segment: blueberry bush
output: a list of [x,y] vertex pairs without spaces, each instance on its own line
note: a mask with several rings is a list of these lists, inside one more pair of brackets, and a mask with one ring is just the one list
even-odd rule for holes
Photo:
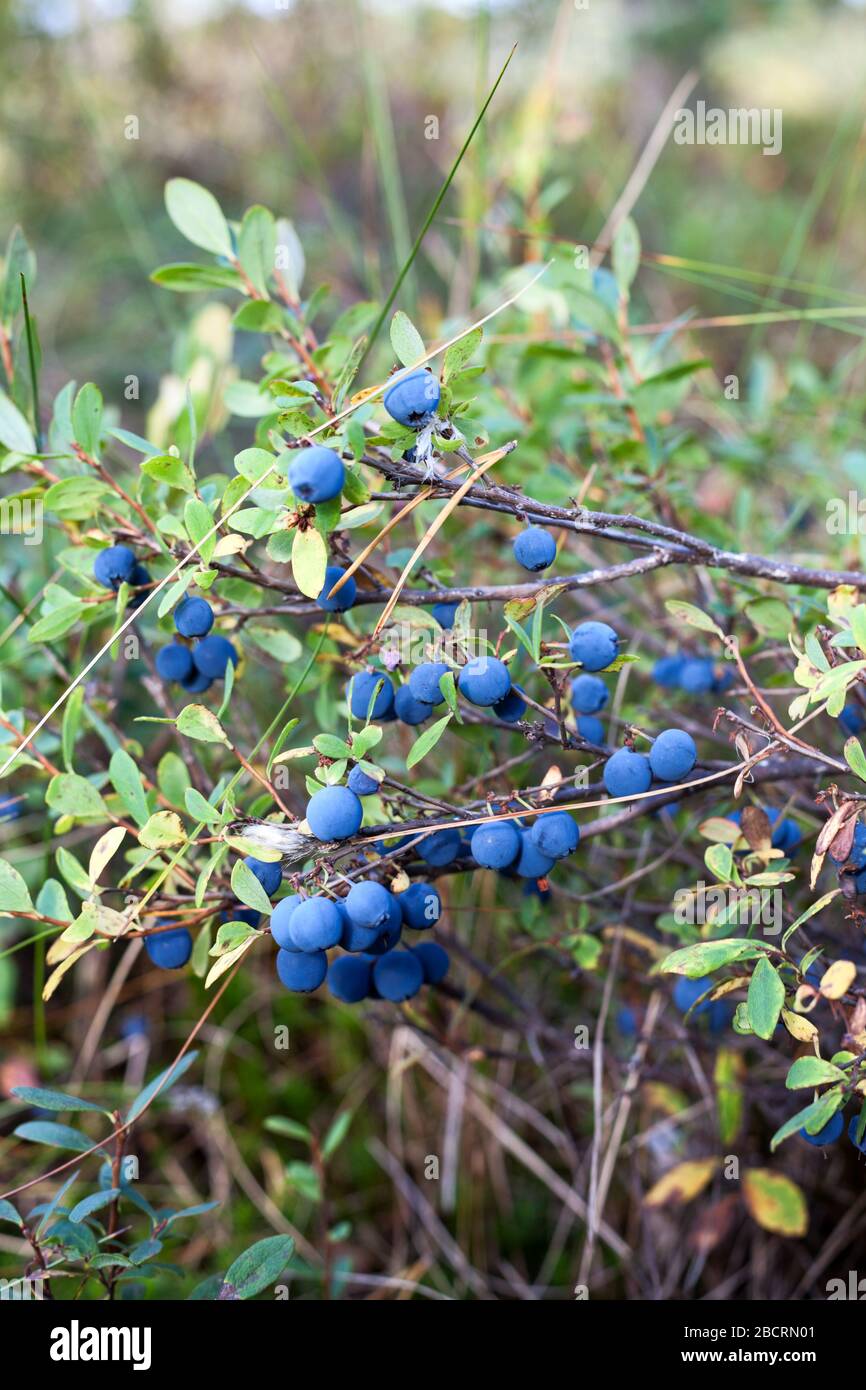
[[[178,256],[150,278],[191,308],[142,434],[95,384],[68,381],[48,396],[41,376],[36,259],[19,227],[9,235],[0,300],[0,437],[5,515],[40,518],[42,545],[5,581],[0,704],[2,983],[9,1000],[33,983],[37,1075],[7,1076],[1,1216],[24,1265],[54,1296],[252,1298],[289,1277],[308,1296],[353,1296],[376,1276],[451,1295],[514,1296],[509,1274],[455,1258],[441,1236],[393,1259],[371,1232],[371,1211],[351,1198],[386,1178],[430,1233],[431,1178],[448,1221],[495,1139],[501,1249],[521,1250],[529,1283],[646,1296],[654,1276],[633,1257],[640,1222],[664,1250],[685,1218],[707,1290],[753,1232],[805,1251],[828,1203],[820,1165],[854,1184],[866,1143],[866,994],[862,988],[866,805],[866,574],[820,552],[778,476],[799,457],[789,419],[758,408],[733,420],[710,364],[649,318],[636,282],[642,253],[636,221],[622,216],[604,254],[585,264],[570,246],[504,274],[496,303],[424,340],[408,313],[369,300],[342,304],[305,278],[304,251],[292,222],[262,206],[225,210],[203,185],[174,177],[164,191]],[[187,1118],[208,1197],[173,1207],[147,1197],[156,1131]],[[274,1232],[225,1260],[219,1248],[202,1280],[185,1217],[215,1223],[235,1181]],[[154,1081],[144,1085],[149,999],[178,1023]],[[72,1008],[81,1048],[68,1076],[52,1035]],[[819,384],[793,359],[784,386],[792,415]],[[760,554],[747,542],[756,508],[771,512],[776,545]],[[316,1054],[338,1100],[328,1115],[304,1075]],[[262,1166],[232,1138],[242,1122],[265,1147]],[[214,1149],[228,1154],[230,1180],[207,1181]],[[402,1153],[400,1113],[405,1107],[421,1136]],[[241,1087],[228,1074],[252,1052],[259,1061]]]

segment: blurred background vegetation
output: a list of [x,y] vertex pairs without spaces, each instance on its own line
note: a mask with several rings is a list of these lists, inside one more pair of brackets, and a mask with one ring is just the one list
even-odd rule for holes
[[[164,181],[180,174],[210,187],[232,218],[259,201],[294,222],[307,258],[306,288],[329,286],[325,321],[360,299],[384,299],[494,77],[514,43],[518,52],[398,299],[431,343],[478,305],[495,302],[511,268],[596,239],[675,85],[690,71],[707,105],[783,108],[783,152],[772,159],[751,147],[664,146],[635,208],[645,251],[634,315],[654,324],[692,312],[700,321],[782,307],[858,303],[864,286],[864,5],[833,0],[611,0],[436,4],[257,0],[246,5],[207,0],[4,0],[0,8],[0,203],[4,236],[20,222],[38,258],[32,292],[43,350],[46,401],[69,379],[95,381],[132,431],[154,430],[170,370],[182,373],[201,298],[169,294],[147,279],[156,266],[188,256],[163,208]],[[441,1195],[440,1215],[472,1258],[464,1264],[432,1217],[420,1238],[418,1198],[399,1184],[402,1169],[421,1173],[432,1143],[461,1143],[463,1062],[418,1084],[419,1067],[400,1070],[411,1041],[392,1021],[280,997],[278,1018],[302,1041],[284,1054],[273,1052],[271,999],[241,977],[202,1036],[208,1054],[194,1087],[184,1083],[137,1139],[146,1152],[152,1199],[221,1197],[226,1210],[176,1258],[191,1269],[225,1268],[230,1253],[287,1221],[322,1251],[325,1231],[341,1222],[337,1275],[399,1269],[450,1296],[569,1297],[576,1275],[570,1215],[548,1183],[552,1165],[577,1168],[570,1109],[590,1113],[589,1074],[574,1082],[561,1059],[518,1085],[513,1051],[524,1028],[534,1036],[543,1011],[569,1018],[568,982],[550,961],[535,971],[513,1036],[505,1031],[485,1084],[501,1109],[492,1125],[473,1103],[457,1189]],[[751,507],[742,547],[769,552],[820,496],[815,473],[866,483],[862,319],[835,323],[705,324],[689,340],[720,377],[737,373],[746,396],[747,438],[726,429],[717,403],[704,403],[732,469],[711,472],[690,518],[730,513],[739,494],[738,467],[760,487],[784,488],[781,518]],[[151,1073],[171,1056],[200,1010],[187,984],[148,976],[123,996],[99,1065]],[[314,1175],[285,1165],[304,1158],[303,1142],[265,1127],[268,1115],[296,1116],[323,1134],[343,1110],[355,1117],[332,1161],[335,1173],[324,1222]],[[7,973],[4,1003],[3,1091],[34,1073],[30,980]],[[52,1009],[52,1040],[38,1049],[41,1073],[63,1079],[88,1021],[87,996]],[[491,965],[502,955],[493,920],[527,908],[496,907],[488,884],[479,903],[455,890],[452,925],[471,913],[474,957]],[[256,376],[262,346],[256,334],[237,334],[231,351],[241,375]],[[598,1292],[649,1296],[636,1271],[613,1267]],[[839,567],[863,558],[863,538],[851,538],[825,560]],[[780,480],[766,470],[776,448],[796,470]],[[229,438],[238,448],[249,441],[248,421],[234,421]],[[514,1170],[503,1159],[513,1141],[530,1145]],[[658,1092],[644,1119],[680,1103]],[[366,370],[369,382],[391,361],[383,349]],[[140,399],[123,401],[128,375],[140,378]],[[322,1288],[319,1266],[297,1293]],[[530,1123],[528,1140],[514,1140],[510,1124]],[[437,776],[459,781],[462,769],[444,764]],[[596,500],[613,508],[621,499],[609,489]],[[768,1292],[756,1274],[749,1297]]]

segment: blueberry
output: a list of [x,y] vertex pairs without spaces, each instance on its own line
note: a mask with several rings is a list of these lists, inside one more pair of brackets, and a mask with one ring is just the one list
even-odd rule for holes
[[573,707],[576,713],[591,715],[598,713],[608,703],[609,693],[607,685],[597,676],[586,673],[581,673],[571,683],[571,694]]
[[547,568],[552,564],[556,556],[556,543],[548,531],[538,526],[529,526],[516,537],[513,543],[513,550],[515,558],[522,567],[532,572],[538,572]]
[[799,1131],[801,1137],[805,1139],[811,1146],[822,1147],[836,1142],[843,1132],[844,1126],[844,1119],[841,1111],[837,1111],[819,1131],[813,1135],[807,1133],[804,1128]]
[[[151,585],[151,575],[147,568],[138,561],[134,567],[128,582],[133,587],[140,588]],[[130,600],[130,608],[135,609],[143,604],[147,595],[143,592],[138,592]]]
[[444,662],[424,662],[413,669],[408,680],[408,688],[415,699],[432,706],[441,703],[443,697],[440,687],[440,678],[448,672],[449,668]]
[[611,797],[621,797],[639,794],[648,790],[652,781],[652,770],[647,756],[622,747],[608,759],[603,772],[603,784]]
[[851,1117],[848,1129],[848,1134],[851,1141],[859,1150],[862,1153],[866,1153],[866,1132],[859,1145],[857,1142],[857,1130],[859,1122],[859,1114]]
[[311,446],[300,451],[293,459],[288,470],[288,481],[294,495],[306,503],[320,503],[336,497],[341,493],[345,478],[344,465],[338,454],[332,449],[321,446]]
[[379,957],[373,966],[373,978],[377,991],[381,998],[394,1002],[402,1002],[417,994],[424,981],[424,973],[421,961],[410,950],[392,950]]
[[580,624],[571,635],[569,646],[570,654],[573,660],[580,663],[586,671],[594,672],[608,667],[617,657],[620,639],[614,629],[607,624],[597,621],[590,621]]
[[361,798],[379,792],[379,783],[358,766],[354,766],[350,771],[347,781],[348,788]]
[[367,721],[371,700],[373,701],[370,718],[379,719],[389,714],[394,706],[394,686],[388,674],[363,671],[353,675],[346,687],[346,695],[353,718]]
[[124,582],[130,583],[136,564],[136,559],[132,550],[124,545],[115,545],[99,551],[94,558],[93,573],[98,583],[107,588],[116,589]]
[[317,605],[323,610],[329,612],[344,612],[353,606],[357,591],[355,579],[351,576],[338,592],[333,597],[329,597],[333,587],[343,575],[345,571],[341,566],[326,566],[324,585],[316,600]]
[[345,899],[337,901],[336,905],[341,916],[342,928],[339,944],[343,950],[354,953],[371,951],[381,934],[383,929],[379,926],[363,926],[353,922],[347,910],[346,910]]
[[520,829],[518,833],[520,838],[520,852],[514,867],[518,876],[530,879],[545,878],[554,866],[555,860],[541,852],[534,842],[528,829]]
[[680,653],[674,653],[663,657],[656,661],[651,672],[651,679],[664,689],[674,689],[679,687],[681,683],[681,675],[686,659]]
[[14,796],[0,795],[0,820],[9,820],[16,819],[23,815],[25,809],[23,798]]
[[271,934],[279,947],[285,950],[294,951],[298,949],[295,945],[289,931],[290,920],[294,912],[304,899],[297,895],[292,895],[281,900],[275,907],[270,919]]
[[242,922],[254,928],[258,928],[261,918],[261,913],[253,909],[244,907],[238,903],[232,908],[221,913],[221,922],[226,923],[231,921]]
[[450,630],[453,626],[454,620],[459,604],[453,603],[441,602],[433,605],[431,611],[433,617],[443,629]]
[[847,703],[838,717],[838,721],[850,735],[856,735],[860,733],[866,724],[866,719],[860,707],[852,703]]
[[305,953],[280,949],[277,954],[276,968],[279,978],[285,987],[293,992],[308,993],[318,988],[325,979],[327,972],[327,956],[323,950]]
[[[163,969],[179,969],[188,963],[192,952],[193,944],[190,932],[184,928],[178,928],[173,930],[156,932],[145,937],[145,948],[153,964]],[[165,925],[159,919],[156,926]]]
[[462,843],[459,830],[444,829],[432,833],[419,842],[417,849],[420,858],[429,865],[435,867],[442,867],[454,861],[461,853]]
[[[684,1014],[688,1012],[700,997],[713,987],[714,980],[709,976],[698,979],[691,979],[685,976],[679,976],[674,987],[673,998],[676,1007]],[[710,1010],[711,1001],[706,998],[693,1012],[693,1016],[698,1016],[706,1013]]]
[[439,919],[441,914],[441,900],[437,891],[430,883],[416,880],[403,892],[396,895],[402,914],[405,925],[417,931],[432,927]]
[[332,962],[328,970],[327,977],[328,988],[333,996],[342,1002],[353,1004],[358,1003],[368,996],[371,979],[371,963],[357,956],[342,956]]
[[341,937],[343,925],[341,915],[333,902],[321,895],[302,900],[294,909],[290,917],[288,931],[290,939],[300,952],[323,951],[337,944]]
[[633,1009],[627,1006],[624,1006],[618,1010],[616,1017],[616,1027],[618,1031],[622,1036],[627,1037],[634,1036],[637,1031],[637,1019]]
[[400,943],[403,928],[402,919],[395,924],[389,922],[379,934],[373,944],[367,948],[367,954],[373,957],[379,957],[393,950]]
[[554,860],[566,857],[576,850],[579,840],[579,826],[567,811],[549,813],[541,816],[537,819],[529,832],[533,845],[541,854]]
[[527,707],[521,688],[514,685],[503,699],[495,703],[492,707],[492,711],[497,718],[507,723],[516,723],[523,718],[527,711]]
[[680,688],[688,693],[697,694],[708,693],[713,689],[715,678],[713,664],[709,658],[685,658],[680,670]]
[[155,660],[156,670],[163,680],[173,682],[180,682],[194,675],[193,659],[189,650],[184,646],[175,642],[171,642],[157,652]]
[[672,727],[660,733],[654,742],[649,753],[649,761],[652,772],[657,779],[666,782],[677,782],[691,772],[697,759],[697,750],[693,738],[686,732]]
[[201,674],[212,679],[223,679],[229,662],[236,666],[239,659],[236,649],[226,637],[218,634],[212,634],[199,641],[194,649],[192,658],[196,667]]
[[605,730],[601,721],[592,715],[579,715],[576,720],[577,730],[580,736],[595,745],[603,747],[606,741]]
[[411,726],[417,726],[429,718],[433,711],[433,706],[414,697],[408,684],[397,687],[394,698],[394,711],[398,719],[405,724]]
[[208,690],[213,683],[211,678],[203,674],[193,666],[189,675],[183,679],[180,683],[183,689],[190,693],[202,693]]
[[345,910],[351,921],[357,925],[369,928],[379,928],[384,924],[389,916],[392,895],[384,886],[377,882],[371,880],[354,883],[345,899]]
[[248,855],[244,860],[245,865],[249,868],[261,885],[268,897],[272,897],[277,891],[282,881],[282,869],[279,861],[274,863],[260,860]]
[[441,390],[438,379],[430,372],[421,368],[398,377],[386,391],[383,400],[384,407],[394,420],[410,429],[419,430],[431,421],[439,405]]
[[429,984],[438,984],[446,975],[450,966],[450,959],[447,951],[436,942],[423,941],[417,945],[409,948],[421,963],[425,982]]
[[214,615],[212,607],[205,599],[198,597],[185,597],[177,606],[174,615],[176,629],[185,638],[199,638],[207,635],[213,625]]
[[305,816],[315,837],[323,841],[347,839],[357,833],[363,818],[363,808],[359,797],[347,787],[331,786],[314,793],[307,805]]
[[473,857],[480,866],[498,870],[504,869],[514,862],[521,848],[521,842],[518,830],[512,822],[502,821],[481,825],[473,831],[471,839],[471,852]]
[[484,655],[471,660],[459,670],[458,683],[460,691],[469,702],[479,706],[492,706],[505,699],[511,688],[511,679],[507,666],[497,658]]

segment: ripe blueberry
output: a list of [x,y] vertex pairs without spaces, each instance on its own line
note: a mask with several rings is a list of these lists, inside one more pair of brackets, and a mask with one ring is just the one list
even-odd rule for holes
[[327,978],[328,988],[336,999],[349,1004],[356,1004],[368,996],[371,979],[371,962],[358,956],[342,956],[333,961],[328,969]]
[[578,715],[576,722],[578,734],[591,743],[603,747],[605,743],[605,731],[602,722],[594,716],[588,715]]
[[184,638],[198,638],[206,636],[214,623],[214,613],[210,604],[202,597],[185,597],[178,605],[175,611],[174,618],[176,629]]
[[333,587],[343,575],[345,571],[341,566],[326,566],[324,585],[316,600],[317,605],[326,612],[344,612],[353,606],[357,591],[356,583],[353,577],[349,578],[339,591],[331,597],[329,596]]
[[212,634],[199,641],[194,649],[192,658],[196,667],[201,674],[212,679],[223,679],[229,662],[236,666],[239,659],[236,649],[228,639],[218,634]]
[[276,893],[282,881],[282,869],[279,861],[275,862],[263,861],[247,855],[244,860],[245,865],[249,868],[257,879],[267,895],[271,898]]
[[429,718],[433,711],[433,706],[414,697],[408,684],[397,687],[394,698],[394,711],[398,719],[405,724],[411,726],[417,726]]
[[415,700],[432,706],[441,703],[443,696],[440,687],[440,678],[448,672],[449,668],[444,662],[424,662],[413,669],[408,680],[408,688]]
[[438,921],[441,914],[441,900],[437,891],[430,883],[416,880],[403,892],[396,895],[405,925],[415,930],[423,930],[431,927]]
[[415,995],[424,983],[424,973],[421,961],[409,950],[392,950],[379,957],[373,966],[373,978],[377,991],[381,998],[394,1002],[401,1002]]
[[365,952],[371,950],[382,933],[383,929],[379,925],[370,927],[359,925],[353,922],[345,906],[345,898],[337,901],[336,905],[341,916],[342,930],[339,944],[344,950],[352,953]]
[[183,689],[191,693],[202,693],[211,687],[213,682],[210,677],[202,674],[193,664],[190,674],[180,682]]
[[859,1115],[856,1115],[851,1118],[848,1128],[848,1134],[851,1141],[861,1153],[866,1153],[866,1132],[859,1145],[857,1142],[857,1130],[859,1122]]
[[677,782],[687,775],[694,767],[697,757],[697,750],[693,739],[687,732],[672,728],[663,731],[656,739],[649,752],[649,761],[652,772],[657,779],[667,782]]
[[515,558],[522,567],[532,572],[538,572],[547,568],[553,563],[556,555],[556,544],[553,537],[544,528],[537,526],[529,526],[514,539],[513,550]]
[[136,564],[135,555],[129,547],[122,545],[115,545],[99,551],[94,558],[93,571],[94,577],[103,587],[117,590],[122,582],[130,583]]
[[379,783],[359,766],[355,765],[350,771],[347,781],[348,788],[361,798],[379,791]]
[[450,630],[453,626],[454,620],[459,604],[442,602],[433,605],[431,611],[433,617],[439,623],[440,627],[446,630]]
[[459,830],[444,829],[432,833],[419,842],[417,849],[420,857],[429,865],[435,867],[441,867],[450,863],[460,855],[462,847],[462,842]]
[[568,812],[562,811],[542,815],[536,820],[529,833],[533,844],[540,853],[554,860],[568,856],[576,850],[579,840],[579,826]]
[[606,705],[609,698],[608,686],[597,676],[586,673],[582,673],[571,681],[571,693],[573,707],[576,713],[591,715],[598,713]]
[[369,928],[380,928],[386,921],[389,915],[392,896],[384,886],[377,882],[371,880],[354,883],[344,901],[346,913],[354,924]]
[[317,839],[324,841],[346,839],[357,833],[363,818],[363,808],[359,797],[347,787],[333,786],[324,788],[313,795],[307,805],[305,817]]
[[651,672],[651,677],[655,683],[665,689],[674,689],[680,686],[682,670],[686,660],[679,652],[665,656],[656,661]]
[[514,685],[503,699],[495,703],[492,707],[493,714],[502,721],[508,723],[516,723],[524,717],[527,707],[521,688]]
[[278,951],[276,965],[278,976],[285,987],[293,992],[308,993],[318,988],[325,979],[327,972],[327,957],[324,950],[305,952],[281,950]]
[[511,822],[503,821],[481,825],[472,832],[471,843],[472,856],[480,866],[498,870],[504,869],[514,862],[521,848],[520,834]]
[[302,900],[294,909],[289,920],[288,934],[298,951],[305,952],[325,950],[339,943],[343,925],[340,913],[332,901],[322,896],[318,896]]
[[295,910],[304,900],[299,895],[292,895],[281,900],[275,907],[270,919],[271,934],[279,947],[285,950],[294,951],[298,949],[292,939],[289,929],[290,920]]
[[174,682],[180,682],[194,675],[193,658],[188,649],[179,643],[171,642],[157,652],[155,660],[156,670],[163,680]]
[[311,446],[300,451],[293,459],[288,470],[288,481],[294,495],[306,503],[320,503],[338,496],[344,486],[345,472],[343,462],[334,450],[321,446]]
[[345,689],[351,712],[354,718],[366,721],[372,699],[373,703],[370,718],[377,719],[385,717],[392,711],[394,703],[394,686],[389,676],[383,673],[365,671],[353,674]]
[[[148,934],[145,938],[145,949],[152,962],[157,966],[164,969],[177,969],[185,966],[191,956],[193,943],[190,932],[184,928],[178,928],[173,930]],[[158,919],[157,926],[165,925]]]
[[589,621],[581,624],[573,631],[569,644],[570,655],[575,662],[579,662],[586,671],[594,672],[608,667],[615,659],[618,653],[620,639],[614,629],[605,623],[597,621]]
[[[696,979],[691,979],[685,976],[679,976],[676,982],[673,993],[673,999],[676,1006],[683,1014],[687,1013],[701,996],[711,989],[714,983],[713,979],[709,976]],[[693,1016],[698,1016],[708,1012],[712,1001],[705,999],[698,1007],[693,1010]]]
[[419,430],[430,421],[435,414],[441,397],[441,389],[438,379],[430,372],[422,368],[410,372],[397,378],[384,394],[383,403],[386,410],[397,422],[410,429]]
[[639,794],[648,790],[652,781],[652,770],[647,756],[622,747],[608,759],[603,772],[603,784],[611,797],[621,797]]
[[804,1128],[799,1131],[801,1137],[805,1139],[812,1146],[821,1147],[834,1143],[842,1134],[844,1127],[844,1118],[841,1111],[837,1111],[823,1127],[814,1135],[808,1134]]
[[461,668],[458,677],[458,684],[460,691],[469,702],[481,706],[491,706],[503,700],[511,689],[511,679],[508,669],[502,661],[497,658],[485,655],[471,660]]
[[715,679],[713,664],[710,658],[691,657],[684,660],[680,670],[679,684],[682,690],[694,694],[702,694],[711,691],[714,685]]
[[545,878],[554,866],[555,860],[541,852],[536,846],[528,829],[522,828],[518,831],[520,839],[520,852],[514,867],[518,876],[530,879]]
[[450,957],[445,949],[435,942],[423,941],[417,945],[409,948],[419,960],[421,964],[425,982],[429,984],[438,984],[446,975],[450,966]]

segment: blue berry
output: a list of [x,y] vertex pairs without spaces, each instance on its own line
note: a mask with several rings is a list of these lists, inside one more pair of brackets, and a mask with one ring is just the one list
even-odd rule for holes
[[[145,937],[145,948],[153,964],[163,969],[177,969],[186,965],[191,956],[193,944],[190,932],[184,928],[178,928],[173,930],[156,932]],[[160,926],[164,924],[159,920],[156,925]]]
[[397,378],[384,394],[383,403],[386,410],[397,422],[410,429],[419,430],[430,421],[435,414],[441,397],[441,388],[438,380],[432,373],[421,368]]
[[653,681],[664,689],[674,689],[680,687],[682,670],[686,660],[681,654],[675,653],[663,657],[656,661],[651,672],[651,677]]
[[354,766],[349,773],[347,784],[350,790],[360,797],[368,796],[379,791],[379,783],[359,766]]
[[[698,979],[691,979],[685,976],[679,976],[676,982],[673,993],[673,999],[676,1006],[683,1014],[687,1013],[701,996],[711,989],[714,983],[713,979],[709,976]],[[705,999],[693,1012],[693,1016],[699,1016],[708,1012],[712,1001]]]
[[[137,561],[128,582],[132,586],[139,588],[151,584],[151,575],[147,568]],[[135,609],[139,607],[144,603],[147,596],[143,591],[133,595],[129,603],[130,608]]]
[[443,867],[459,857],[462,847],[462,842],[459,830],[445,829],[431,833],[418,843],[418,855],[429,865],[435,867]]
[[433,711],[433,706],[414,697],[408,684],[397,687],[394,698],[394,711],[398,719],[405,724],[411,726],[417,726],[429,718]]
[[304,900],[297,904],[290,917],[288,929],[289,936],[295,947],[302,952],[325,950],[337,944],[341,937],[343,925],[341,916],[333,901],[322,896],[316,896]]
[[445,662],[424,662],[413,669],[408,680],[408,688],[415,700],[432,706],[441,703],[443,696],[440,687],[440,678],[448,672],[449,668]]
[[356,956],[342,956],[333,961],[328,969],[327,978],[328,988],[337,1000],[350,1004],[358,1003],[368,996],[371,980],[371,962]]
[[459,604],[453,603],[441,602],[433,605],[431,611],[433,617],[443,629],[450,630],[453,626],[454,620]]
[[379,957],[373,966],[373,978],[377,991],[381,998],[394,1002],[401,1002],[410,998],[417,994],[425,980],[421,961],[410,950],[392,950]]
[[856,735],[861,733],[866,723],[866,719],[860,707],[852,703],[847,703],[838,717],[838,721],[849,735]]
[[280,862],[270,862],[257,859],[248,855],[243,861],[258,880],[267,895],[271,898],[277,891],[282,881],[282,870]]
[[236,649],[228,639],[218,634],[212,634],[199,641],[194,649],[192,658],[196,667],[201,674],[212,679],[223,679],[229,662],[236,666],[239,659]]
[[595,745],[603,747],[606,741],[605,730],[601,721],[592,715],[579,715],[576,720],[577,730],[580,736]]
[[192,676],[194,672],[192,655],[186,647],[176,642],[171,642],[157,652],[155,659],[156,670],[163,680],[173,682],[180,682]]
[[345,899],[337,901],[336,905],[341,916],[342,930],[339,944],[342,949],[351,953],[367,952],[371,950],[381,935],[383,930],[379,925],[370,927],[360,925],[352,921],[347,910],[346,911]]
[[438,921],[441,914],[441,900],[437,891],[429,882],[415,881],[403,892],[396,895],[402,914],[405,925],[415,930],[423,930],[431,927]]
[[295,945],[289,930],[290,920],[295,910],[304,899],[297,895],[292,895],[283,899],[276,905],[270,918],[271,933],[278,946],[283,949],[293,951],[298,949]]
[[549,813],[541,816],[536,820],[529,833],[535,848],[542,854],[554,860],[566,857],[576,850],[579,840],[579,826],[567,811]]
[[379,719],[388,715],[394,707],[394,686],[389,676],[383,673],[364,671],[353,675],[347,684],[346,693],[351,712],[354,718],[366,721],[371,700],[373,701],[371,719]]
[[527,711],[527,707],[521,688],[514,685],[503,699],[495,703],[492,707],[492,711],[497,718],[507,723],[516,723],[523,718]]
[[99,551],[94,558],[93,573],[98,583],[107,588],[116,589],[124,582],[130,583],[136,564],[135,555],[129,547],[122,545],[115,545]]
[[359,797],[347,787],[331,786],[314,793],[307,805],[305,817],[317,839],[324,841],[345,839],[357,834],[363,818],[363,808]]
[[589,621],[581,624],[572,632],[569,644],[569,649],[572,660],[581,664],[586,671],[594,672],[608,667],[617,657],[620,639],[614,629],[607,624],[599,621]]
[[392,895],[384,886],[377,882],[371,880],[354,883],[344,901],[346,913],[354,924],[369,928],[374,927],[379,928],[385,923],[389,915]]
[[528,829],[520,829],[518,833],[520,838],[520,852],[514,867],[518,876],[530,879],[546,878],[555,863],[554,859],[542,853],[535,844]]
[[556,556],[556,543],[548,531],[538,526],[529,526],[516,537],[513,543],[513,550],[515,558],[522,567],[532,572],[538,572],[547,568],[552,564]]
[[682,690],[694,694],[708,693],[713,689],[715,678],[713,663],[709,658],[695,658],[686,658],[681,665],[679,682]]
[[324,585],[316,600],[317,605],[323,610],[329,612],[342,612],[352,608],[356,597],[357,589],[354,577],[350,577],[337,593],[329,597],[333,587],[342,577],[345,571],[341,566],[326,566]]
[[306,503],[319,503],[332,499],[340,494],[344,485],[345,473],[343,462],[334,450],[321,446],[311,446],[300,451],[293,459],[288,470],[288,481],[294,495]]
[[607,685],[597,676],[586,673],[581,673],[571,683],[571,693],[573,707],[576,713],[591,715],[598,713],[608,703],[609,693]]
[[207,635],[214,623],[214,613],[210,604],[202,597],[185,597],[178,605],[175,611],[174,618],[176,629],[184,638],[199,638]]
[[223,923],[233,921],[242,922],[254,928],[258,928],[261,918],[261,913],[253,909],[244,907],[238,904],[231,909],[223,911],[220,916]]
[[851,1141],[861,1153],[866,1153],[866,1132],[864,1132],[864,1136],[858,1145],[857,1140],[857,1131],[860,1115],[856,1115],[851,1118],[848,1128],[848,1134]]
[[622,1036],[627,1037],[634,1036],[637,1031],[637,1019],[633,1009],[627,1006],[623,1006],[618,1011],[616,1017],[616,1027],[618,1031]]
[[277,954],[276,967],[279,978],[285,987],[293,992],[306,993],[311,992],[321,985],[327,974],[327,957],[324,950],[308,952],[290,951],[280,949]]
[[180,682],[183,689],[190,693],[202,693],[209,689],[213,683],[211,678],[201,673],[193,664],[190,674]]
[[402,919],[395,924],[390,921],[379,934],[374,943],[367,948],[367,954],[377,957],[392,951],[400,943],[403,928]]
[[458,677],[458,684],[460,691],[469,702],[479,706],[492,706],[503,700],[508,694],[511,688],[511,679],[508,669],[502,661],[495,657],[483,656],[471,660],[461,668]]
[[823,1127],[814,1135],[808,1134],[804,1128],[799,1131],[801,1137],[813,1146],[822,1147],[836,1142],[842,1134],[844,1127],[844,1118],[841,1111],[837,1111]]
[[677,782],[691,772],[697,759],[697,749],[693,739],[687,732],[674,728],[663,731],[655,740],[649,752],[649,761],[652,772],[657,779],[667,782]]
[[25,806],[22,798],[13,796],[0,795],[0,819],[5,820],[17,819],[24,814]]
[[438,984],[446,975],[450,966],[450,959],[447,951],[436,942],[423,941],[417,945],[409,948],[421,963],[425,982],[429,984]]
[[471,833],[471,852],[474,859],[482,867],[501,870],[512,864],[520,851],[521,845],[519,832],[512,822],[502,821],[481,825]]
[[636,795],[649,790],[652,780],[652,770],[647,756],[622,747],[608,759],[603,772],[603,784],[611,797],[622,797]]

